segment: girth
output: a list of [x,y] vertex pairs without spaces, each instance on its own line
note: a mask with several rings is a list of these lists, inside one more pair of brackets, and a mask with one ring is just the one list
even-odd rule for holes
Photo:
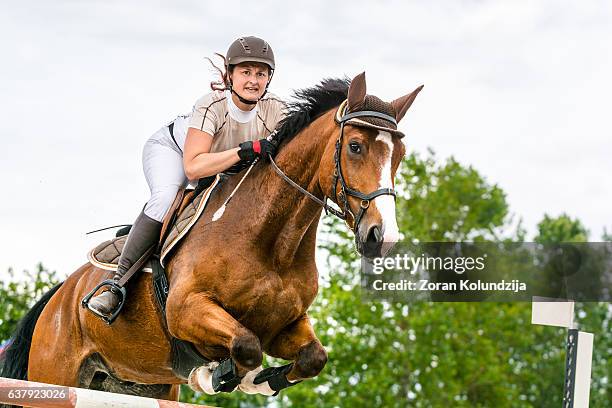
[[201,354],[192,343],[178,339],[170,335],[167,328],[166,311],[166,303],[169,291],[169,283],[164,269],[161,265],[160,260],[158,255],[152,255],[151,260],[153,279],[153,290],[161,314],[164,327],[170,339],[172,362],[172,371],[177,377],[187,380],[192,368],[203,366],[211,361]]

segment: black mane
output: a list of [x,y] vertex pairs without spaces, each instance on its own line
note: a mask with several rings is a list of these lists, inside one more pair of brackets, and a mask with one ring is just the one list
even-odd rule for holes
[[284,144],[292,139],[298,133],[314,121],[317,117],[331,109],[340,105],[347,97],[350,79],[346,78],[330,78],[322,80],[321,83],[312,87],[294,91],[293,95],[296,100],[287,104],[288,112],[284,119],[278,124],[275,139],[279,141],[279,144]]

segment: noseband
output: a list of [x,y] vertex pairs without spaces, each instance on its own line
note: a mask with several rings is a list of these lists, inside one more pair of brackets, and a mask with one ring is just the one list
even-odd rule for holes
[[[396,193],[394,189],[390,188],[382,188],[366,194],[348,187],[342,172],[341,161],[341,157],[342,143],[344,135],[344,126],[348,120],[361,117],[372,117],[379,118],[397,125],[394,117],[380,112],[366,110],[346,113],[347,108],[344,102],[340,107],[342,115],[338,121],[340,124],[340,132],[335,144],[335,151],[334,155],[335,167],[333,175],[333,189],[334,199],[342,208],[342,212],[336,209],[327,204],[327,196],[322,200],[317,197],[296,183],[280,170],[272,158],[269,158],[274,169],[285,181],[308,197],[322,206],[325,210],[326,214],[331,213],[346,222],[349,213],[354,221],[354,233],[357,235],[359,224],[365,213],[369,207],[370,201],[381,195],[391,195],[396,198]],[[356,217],[349,204],[348,196],[356,197],[361,200],[359,212]],[[340,182],[340,194],[337,193],[338,181]]]

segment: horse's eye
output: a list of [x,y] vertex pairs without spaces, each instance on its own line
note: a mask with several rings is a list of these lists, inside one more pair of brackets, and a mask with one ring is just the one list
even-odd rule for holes
[[361,146],[359,143],[355,142],[350,142],[349,145],[350,151],[353,153],[357,154],[361,153]]

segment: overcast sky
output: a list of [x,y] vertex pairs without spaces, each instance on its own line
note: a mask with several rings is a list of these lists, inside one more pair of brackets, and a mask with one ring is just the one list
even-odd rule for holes
[[312,85],[324,77],[353,75],[366,70],[369,92],[389,101],[425,83],[425,88],[399,127],[405,131],[408,149],[423,152],[431,146],[441,159],[452,155],[462,163],[472,165],[492,183],[497,183],[506,193],[512,212],[521,217],[531,234],[544,213],[577,216],[590,230],[593,241],[599,239],[605,226],[612,230],[611,142],[610,107],[612,60],[612,3],[608,1],[464,1],[412,2],[400,1],[292,2],[114,1],[3,1],[0,17],[0,93],[1,119],[0,178],[3,193],[0,202],[0,278],[8,267],[32,270],[38,260],[61,275],[69,274],[85,261],[86,252],[110,234],[85,237],[85,232],[103,226],[132,222],[149,195],[141,167],[141,149],[147,137],[178,114],[188,112],[196,99],[207,92],[212,73],[205,57],[226,50],[230,42],[242,35],[258,35],[271,43],[278,62],[271,90],[284,97],[293,89]]

